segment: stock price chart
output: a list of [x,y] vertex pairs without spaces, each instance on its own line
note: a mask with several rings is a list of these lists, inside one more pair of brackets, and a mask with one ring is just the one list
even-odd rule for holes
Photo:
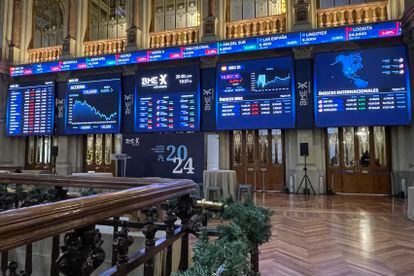
[[6,132],[8,136],[20,136],[43,135],[52,135],[54,128],[54,101],[55,97],[54,92],[54,82],[48,82],[43,85],[21,86],[17,84],[11,85],[9,89],[9,93],[7,109]]
[[295,125],[295,121],[293,81],[293,61],[291,57],[276,58],[263,60],[254,60],[242,62],[221,64],[218,67],[217,89],[218,93],[218,108],[217,121],[218,129],[247,129],[270,128],[293,128]]
[[72,81],[68,83],[66,115],[66,126],[65,130],[66,134],[84,134],[107,133],[117,133],[120,129],[120,98],[121,88],[120,79],[101,79],[82,82]]
[[196,66],[183,67],[170,69],[156,70],[138,72],[137,77],[138,86],[137,91],[135,113],[135,132],[142,132],[184,131],[199,131],[199,68]]
[[408,61],[406,50],[404,46],[397,47],[366,49],[362,50],[320,54],[315,57],[315,117],[317,126],[321,127],[338,126],[385,125],[405,125],[411,122],[411,108]]

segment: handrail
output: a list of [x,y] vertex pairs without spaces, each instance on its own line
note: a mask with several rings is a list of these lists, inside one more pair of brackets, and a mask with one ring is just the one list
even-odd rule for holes
[[120,190],[140,186],[144,186],[156,183],[165,183],[171,181],[170,179],[153,177],[140,178],[102,177],[74,176],[64,176],[35,174],[15,173],[0,173],[0,184],[11,184],[34,185],[49,186],[56,187],[54,186],[69,187],[86,188],[107,189]]
[[112,217],[117,216],[145,207],[151,206],[169,199],[190,194],[196,185],[192,180],[170,180],[165,183],[156,183],[143,187],[137,187],[125,190],[60,201],[55,203],[45,204],[30,207],[11,210],[0,213],[0,252],[5,252],[14,248],[24,245],[74,229],[76,229],[95,224]]

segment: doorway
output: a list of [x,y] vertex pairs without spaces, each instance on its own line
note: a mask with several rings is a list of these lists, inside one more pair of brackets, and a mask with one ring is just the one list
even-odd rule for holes
[[115,177],[116,173],[116,166],[115,162],[111,157],[113,153],[121,154],[122,140],[122,134],[90,134],[85,136],[84,143],[84,172],[92,171],[99,172],[107,172],[112,173]]
[[255,191],[279,191],[283,189],[284,183],[284,146],[283,131],[280,129],[263,129],[259,130],[236,130],[232,132],[231,139],[231,168],[237,172],[237,178],[239,183],[252,185]]
[[327,177],[328,188],[335,192],[356,193],[388,194],[390,191],[391,180],[390,173],[391,169],[390,158],[390,141],[388,128],[381,126],[373,127],[354,127],[330,128],[326,129]]

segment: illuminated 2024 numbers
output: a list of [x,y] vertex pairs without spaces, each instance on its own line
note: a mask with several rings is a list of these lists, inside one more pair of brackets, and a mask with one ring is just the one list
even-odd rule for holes
[[189,157],[188,155],[188,151],[187,146],[183,145],[179,145],[177,148],[175,145],[169,145],[166,147],[168,155],[166,159],[167,162],[172,162],[177,165],[176,166],[173,170],[173,174],[194,174],[195,169],[193,165],[193,157]]

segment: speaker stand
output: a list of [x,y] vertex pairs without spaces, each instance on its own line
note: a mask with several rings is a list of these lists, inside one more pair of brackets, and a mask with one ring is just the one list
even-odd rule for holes
[[304,193],[305,194],[310,194],[310,192],[308,186],[309,185],[312,190],[312,191],[314,195],[316,194],[311,182],[307,174],[307,168],[306,157],[307,157],[305,154],[304,159],[304,175],[296,192],[296,194],[298,194],[302,185],[305,184]]

